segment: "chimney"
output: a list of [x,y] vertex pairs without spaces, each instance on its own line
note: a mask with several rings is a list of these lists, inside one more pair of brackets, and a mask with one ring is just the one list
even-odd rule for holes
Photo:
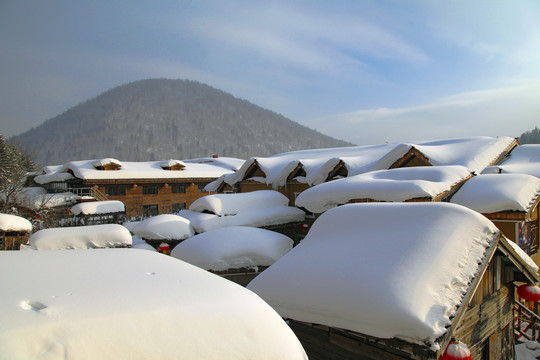
[[218,154],[214,154],[213,153],[212,158],[219,158],[219,155]]

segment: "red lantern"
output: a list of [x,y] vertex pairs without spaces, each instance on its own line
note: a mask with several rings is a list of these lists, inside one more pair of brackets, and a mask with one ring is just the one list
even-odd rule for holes
[[522,298],[528,301],[531,301],[536,302],[540,301],[540,289],[539,287],[527,284],[523,284],[525,285],[520,285],[517,290],[518,295]]
[[161,243],[158,248],[162,253],[167,254],[170,247],[169,244],[165,243]]
[[452,338],[445,351],[439,360],[471,360],[472,356],[470,351],[466,345],[459,341],[454,338]]
[[304,223],[304,224],[301,225],[301,228],[304,233],[308,231],[309,227],[309,225]]

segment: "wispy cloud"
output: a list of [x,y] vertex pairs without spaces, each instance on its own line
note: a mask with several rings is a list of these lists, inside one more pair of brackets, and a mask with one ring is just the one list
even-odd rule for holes
[[446,97],[437,102],[420,106],[392,109],[384,108],[359,111],[316,120],[315,128],[330,135],[359,144],[365,144],[385,142],[423,140],[476,135],[507,136],[518,136],[522,133],[537,126],[540,118],[540,109],[537,104],[540,97],[540,80],[536,80],[513,87],[493,89],[458,94]]

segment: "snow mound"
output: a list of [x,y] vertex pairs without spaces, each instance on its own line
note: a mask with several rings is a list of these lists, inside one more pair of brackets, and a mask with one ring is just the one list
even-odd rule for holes
[[487,249],[495,240],[499,230],[481,214],[461,206],[447,203],[368,203],[346,205],[329,210],[318,218],[304,240],[250,283],[247,287],[261,296],[283,317],[350,330],[382,338],[398,337],[410,341],[430,342],[437,347],[435,340],[444,333],[477,271]]
[[540,179],[531,175],[519,174],[487,174],[477,176],[468,180],[452,198],[451,202],[465,206],[481,213],[492,213],[502,211],[513,211],[528,212],[540,193]]
[[0,268],[3,273],[15,273],[19,276],[3,276],[0,280],[2,290],[0,320],[0,359],[66,358],[89,359],[259,359],[308,359],[297,338],[276,312],[256,295],[242,287],[184,262],[154,252],[130,249],[106,249],[68,252],[54,251],[0,252]]
[[32,226],[31,222],[26,219],[19,216],[7,214],[0,213],[0,231],[5,232],[32,232]]
[[323,183],[306,190],[299,195],[296,200],[296,206],[305,208],[313,213],[321,213],[331,208],[348,202],[355,199],[372,199],[378,201],[398,202],[418,198],[432,198],[446,191],[450,190],[452,186],[463,180],[470,175],[470,171],[462,166],[426,166],[422,167],[412,167],[375,171]]
[[248,211],[256,209],[280,206],[287,206],[289,201],[287,197],[277,191],[271,190],[263,190],[246,193],[224,194],[217,194],[205,196],[194,201],[188,209],[195,212],[202,212],[206,211],[218,215],[233,215],[243,211]]
[[505,160],[502,164],[490,167],[484,170],[484,173],[518,173],[531,175],[540,178],[540,144],[526,144],[514,148],[510,154],[509,158]]
[[169,214],[164,214],[156,216],[144,220],[136,224],[131,231],[140,238],[148,240],[182,240],[194,235],[194,231],[190,221],[180,216]]
[[233,226],[196,235],[177,245],[171,252],[171,256],[187,262],[206,270],[220,271],[245,267],[268,266],[292,249],[293,240],[284,235],[268,230],[250,227]]
[[115,224],[105,224],[103,225],[98,225],[74,227],[51,228],[38,231],[30,236],[29,243],[31,246],[39,250],[85,249],[112,247],[131,246],[132,242],[132,238],[130,233],[125,227]]
[[125,208],[124,204],[120,201],[116,200],[110,200],[106,201],[97,201],[81,203],[73,206],[70,210],[72,214],[77,215],[81,214],[86,215],[104,214],[113,213],[124,212]]

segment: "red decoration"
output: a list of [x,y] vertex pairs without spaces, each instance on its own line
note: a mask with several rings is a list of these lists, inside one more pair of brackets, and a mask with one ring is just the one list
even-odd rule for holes
[[466,345],[460,341],[459,341],[454,338],[452,338],[445,351],[439,360],[471,360],[472,356],[470,351]]
[[301,225],[301,228],[303,232],[307,232],[308,228],[309,230],[309,225],[304,223],[304,224]]
[[165,243],[161,243],[158,248],[159,248],[160,251],[165,254],[167,253],[170,247],[169,244]]
[[528,301],[531,301],[536,302],[540,301],[540,289],[539,287],[527,284],[523,284],[525,285],[520,285],[517,290],[518,295],[522,298]]

